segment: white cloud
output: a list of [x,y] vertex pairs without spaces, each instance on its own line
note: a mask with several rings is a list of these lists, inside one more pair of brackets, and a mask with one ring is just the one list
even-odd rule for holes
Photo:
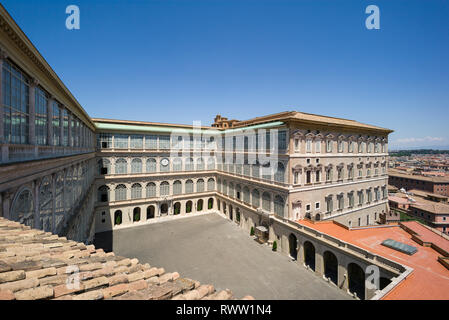
[[437,137],[425,136],[427,137],[417,138],[414,137],[397,139],[392,143],[399,144],[417,144],[417,143],[425,145],[425,144],[432,143],[439,143],[447,141],[446,140],[446,139],[441,137]]
[[428,137],[416,138],[412,137],[408,138],[404,138],[398,139],[391,141],[390,145],[394,148],[407,147],[425,147],[442,146],[447,143],[448,140],[446,138],[438,137],[434,137],[426,136]]

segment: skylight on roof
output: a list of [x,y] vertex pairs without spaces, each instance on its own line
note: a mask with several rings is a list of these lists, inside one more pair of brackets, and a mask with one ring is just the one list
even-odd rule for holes
[[405,244],[391,239],[387,239],[382,242],[382,245],[409,255],[412,255],[418,251],[416,247]]

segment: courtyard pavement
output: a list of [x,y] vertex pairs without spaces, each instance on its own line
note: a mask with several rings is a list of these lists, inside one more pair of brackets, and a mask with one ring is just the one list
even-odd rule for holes
[[321,299],[352,299],[347,294],[322,279],[285,255],[271,250],[268,246],[259,244],[233,222],[214,213],[206,215],[152,224],[96,234],[95,245],[109,251],[112,248],[116,255],[132,258],[138,258],[141,263],[148,263],[152,266],[162,267],[168,272],[178,271],[181,276],[197,280],[204,284],[213,284],[217,290],[230,289],[236,297],[241,298],[246,295],[250,295],[257,299]]

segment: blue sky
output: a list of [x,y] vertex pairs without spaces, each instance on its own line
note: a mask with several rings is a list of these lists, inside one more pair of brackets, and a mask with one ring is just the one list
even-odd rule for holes
[[[89,114],[95,117],[191,124],[196,119],[208,126],[216,114],[242,120],[257,116],[289,110],[300,111],[347,118],[396,130],[390,137],[390,148],[421,146],[449,146],[449,0],[418,1],[408,0],[368,1],[360,0],[348,1],[323,0],[297,1],[271,0],[206,1],[80,0],[6,0],[1,2]],[[368,30],[365,26],[365,8],[372,3],[380,8],[380,30]],[[80,30],[67,30],[65,8],[72,3],[80,7]]]

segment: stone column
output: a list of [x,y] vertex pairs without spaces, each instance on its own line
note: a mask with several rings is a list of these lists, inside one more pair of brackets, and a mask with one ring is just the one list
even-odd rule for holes
[[[35,90],[39,83],[36,79],[31,79],[29,86],[29,144],[34,145],[36,145],[35,128]],[[35,149],[37,153],[37,148],[35,148]]]

